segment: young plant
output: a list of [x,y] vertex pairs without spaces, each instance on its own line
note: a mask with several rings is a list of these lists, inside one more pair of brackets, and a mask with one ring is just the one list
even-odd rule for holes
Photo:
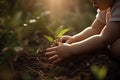
[[63,25],[62,25],[59,27],[54,31],[50,28],[48,28],[48,29],[51,34],[51,36],[47,35],[44,34],[44,36],[49,42],[53,43],[53,46],[55,46],[59,45],[59,38],[67,32],[70,30],[68,28],[66,29],[63,28]]

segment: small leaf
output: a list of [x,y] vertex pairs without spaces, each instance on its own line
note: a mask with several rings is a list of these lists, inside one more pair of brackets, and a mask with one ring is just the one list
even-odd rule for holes
[[43,46],[39,46],[36,51],[36,53],[43,52],[44,48],[43,50]]
[[102,80],[106,77],[107,71],[106,67],[102,67],[99,71],[99,78]]
[[99,67],[94,65],[94,66],[91,67],[91,70],[93,74],[97,80],[104,80],[107,74],[107,68],[103,66],[104,67],[100,68]]
[[43,35],[48,41],[53,42],[53,38],[52,37],[47,35]]
[[45,16],[51,14],[51,12],[50,11],[46,11],[42,13],[41,12],[41,16]]
[[54,34],[53,30],[49,27],[47,27],[48,31],[50,31],[53,36]]
[[55,34],[55,38],[63,29],[63,25],[62,25],[56,29]]
[[14,51],[17,52],[23,51],[23,48],[18,46],[16,47],[14,47]]
[[56,37],[58,38],[65,34],[65,33],[69,31],[69,29],[63,29]]

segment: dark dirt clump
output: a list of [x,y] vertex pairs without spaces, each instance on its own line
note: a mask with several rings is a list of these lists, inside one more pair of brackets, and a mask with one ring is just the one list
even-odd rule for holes
[[[116,79],[114,80],[119,80],[120,72],[120,64],[114,60],[112,59],[106,54],[110,53],[104,50],[102,50],[95,53],[97,54],[91,54],[83,56],[75,56],[69,59],[67,59],[61,62],[54,65],[50,63],[44,55],[44,53],[40,53],[40,54],[36,56],[26,55],[25,54],[19,57],[19,58],[16,62],[12,62],[8,64],[8,63],[3,66],[0,67],[1,71],[0,80],[95,80],[95,79],[91,71],[91,66],[93,65],[102,66],[106,66],[108,68],[108,72],[106,78],[106,80],[111,80]],[[4,76],[6,76],[10,79],[8,79]]]

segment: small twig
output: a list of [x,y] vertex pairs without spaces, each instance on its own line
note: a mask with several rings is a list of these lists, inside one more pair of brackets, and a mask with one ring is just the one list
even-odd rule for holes
[[39,74],[41,73],[32,68],[28,66],[24,65],[24,67],[38,74]]
[[31,71],[32,71],[45,78],[47,77],[44,76],[44,72],[40,70],[41,71],[36,71],[36,70],[28,66],[24,65],[25,67]]
[[14,72],[15,71],[14,67],[13,62],[10,62],[10,64],[12,72]]
[[14,57],[13,61],[16,62],[18,60],[19,56],[19,54],[18,54]]

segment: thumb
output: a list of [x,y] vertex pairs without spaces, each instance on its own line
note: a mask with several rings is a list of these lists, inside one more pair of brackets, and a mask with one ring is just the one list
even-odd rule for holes
[[70,39],[66,41],[66,43],[71,44],[72,43],[72,39],[71,41]]

